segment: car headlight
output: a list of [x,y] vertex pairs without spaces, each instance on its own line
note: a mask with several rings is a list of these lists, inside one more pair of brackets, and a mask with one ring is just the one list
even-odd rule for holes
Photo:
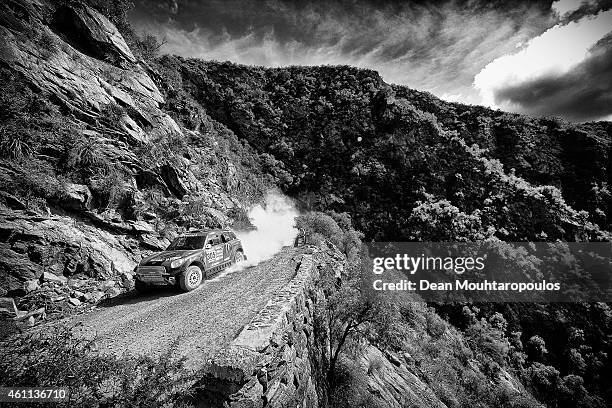
[[170,264],[170,268],[172,268],[172,269],[180,267],[186,260],[185,258],[178,258],[180,259],[173,260]]

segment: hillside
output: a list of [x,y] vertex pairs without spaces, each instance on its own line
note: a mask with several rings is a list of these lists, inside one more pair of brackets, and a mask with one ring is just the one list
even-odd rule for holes
[[[124,2],[53,2],[42,0],[9,0],[0,5],[0,81],[5,85],[0,100],[0,296],[13,298],[21,310],[34,312],[43,308],[48,319],[73,314],[132,289],[132,270],[143,255],[165,248],[175,235],[192,227],[248,227],[247,209],[262,200],[269,189],[278,189],[295,199],[303,212],[325,212],[320,233],[334,231],[333,243],[358,241],[356,229],[364,234],[364,241],[470,241],[496,237],[504,241],[608,241],[612,232],[612,196],[609,185],[612,169],[612,123],[571,124],[555,118],[534,118],[442,101],[432,95],[384,82],[376,72],[344,66],[265,68],[156,55],[157,41],[135,34],[126,19]],[[392,307],[397,329],[388,343],[371,333],[352,344],[351,352],[342,356],[329,406],[518,407],[605,407],[612,401],[612,312],[607,304],[537,304],[430,305],[417,303]],[[44,324],[42,315],[33,313],[23,326]],[[328,363],[329,356],[309,363],[318,371]],[[326,393],[318,401],[328,403]]]

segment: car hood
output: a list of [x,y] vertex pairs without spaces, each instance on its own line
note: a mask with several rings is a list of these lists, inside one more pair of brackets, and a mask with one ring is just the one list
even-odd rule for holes
[[164,251],[156,253],[148,257],[144,258],[141,262],[142,266],[143,265],[150,262],[161,262],[172,259],[176,259],[188,257],[197,253],[201,250],[167,250],[169,251]]

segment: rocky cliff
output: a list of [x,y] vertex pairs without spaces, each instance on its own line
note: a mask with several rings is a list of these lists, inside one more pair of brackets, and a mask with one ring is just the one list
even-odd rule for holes
[[132,51],[114,24],[97,10],[77,2],[57,6],[56,2],[11,0],[0,5],[0,72],[5,89],[2,102],[2,129],[0,175],[0,296],[13,296],[22,309],[45,307],[51,312],[65,310],[117,294],[131,286],[130,273],[141,257],[150,251],[164,248],[177,232],[187,227],[224,226],[238,220],[244,221],[245,208],[258,200],[272,181],[261,172],[259,156],[238,141],[231,132],[202,113],[190,120],[196,129],[188,129],[168,115],[169,103],[154,79],[159,76],[146,61]]

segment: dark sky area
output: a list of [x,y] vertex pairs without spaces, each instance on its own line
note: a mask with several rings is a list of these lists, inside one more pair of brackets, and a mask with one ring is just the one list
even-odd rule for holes
[[192,57],[266,66],[345,64],[377,70],[386,81],[430,92],[446,100],[485,105],[506,110],[536,115],[553,115],[576,121],[612,119],[612,40],[612,0],[508,1],[404,1],[330,0],[322,2],[270,0],[264,1],[240,0],[135,0],[135,7],[130,16],[138,29],[165,39],[164,52]]

